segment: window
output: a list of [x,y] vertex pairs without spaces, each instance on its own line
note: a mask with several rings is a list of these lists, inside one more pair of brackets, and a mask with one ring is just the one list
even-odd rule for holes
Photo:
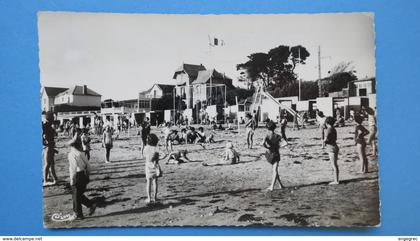
[[153,98],[157,98],[157,91],[155,89],[153,92]]
[[367,89],[366,88],[363,88],[359,89],[359,96],[367,96]]

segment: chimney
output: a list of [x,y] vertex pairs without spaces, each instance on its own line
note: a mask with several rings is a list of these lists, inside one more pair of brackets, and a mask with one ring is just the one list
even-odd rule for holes
[[83,95],[86,95],[87,93],[87,85],[83,85]]

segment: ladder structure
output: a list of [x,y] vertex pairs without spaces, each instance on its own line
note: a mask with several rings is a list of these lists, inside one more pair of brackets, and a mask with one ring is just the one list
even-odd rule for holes
[[303,116],[298,113],[290,107],[282,104],[272,96],[272,95],[265,91],[263,89],[260,85],[254,94],[253,99],[252,108],[251,112],[256,111],[256,112],[260,111],[260,106],[262,105],[262,101],[263,97],[267,98],[271,100],[279,106],[281,110],[285,110],[294,117],[297,117],[298,124],[302,122]]

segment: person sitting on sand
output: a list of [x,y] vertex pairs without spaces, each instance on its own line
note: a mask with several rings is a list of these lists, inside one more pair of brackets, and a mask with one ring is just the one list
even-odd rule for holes
[[263,144],[263,146],[267,149],[268,149],[265,154],[265,156],[267,160],[272,166],[272,179],[271,184],[267,189],[267,190],[272,191],[274,190],[274,186],[278,180],[280,190],[283,186],[279,176],[278,169],[280,158],[280,154],[279,150],[282,137],[279,134],[275,133],[276,125],[274,122],[270,121],[267,125],[268,133],[265,138]]
[[248,114],[247,112],[246,117],[246,121],[245,125],[246,131],[247,141],[247,145],[248,149],[252,149],[253,143],[254,129],[255,131],[256,125],[254,119],[249,112]]
[[[156,135],[152,133],[147,136],[146,141],[146,145],[144,149],[145,161],[145,168],[146,184],[147,196],[146,203],[157,202],[158,178],[162,176],[162,171],[159,164],[159,158],[158,143],[159,139]],[[153,184],[153,200],[152,198],[151,191],[152,186]]]
[[[226,147],[223,154],[223,158],[217,162],[218,163],[211,165],[214,166],[227,165],[231,165],[239,163],[240,159],[240,155],[239,154],[234,148],[232,142],[231,143],[230,141],[226,143]],[[203,166],[210,166],[210,165],[211,164],[203,162],[205,163],[202,163]]]
[[329,183],[332,184],[339,184],[339,176],[338,159],[338,155],[339,149],[336,143],[337,137],[337,132],[334,126],[335,121],[333,117],[327,117],[325,120],[326,129],[325,133],[325,137],[323,140],[324,145],[326,150],[327,150],[329,157],[331,163],[334,171],[334,181]]
[[368,163],[366,155],[366,145],[365,136],[369,134],[369,132],[362,124],[363,121],[363,117],[359,115],[355,115],[354,119],[357,124],[355,128],[355,138],[354,138],[357,151],[360,160],[362,165],[361,166],[361,173],[367,173],[368,171]]
[[195,142],[198,137],[197,133],[194,127],[190,126],[188,126],[187,129],[186,133],[187,135],[187,143],[190,144],[195,143]]
[[214,136],[211,132],[208,136],[204,131],[204,129],[203,127],[199,127],[198,130],[197,135],[198,139],[197,137],[196,143],[213,143],[214,141]]
[[166,164],[179,164],[187,162],[191,161],[190,160],[187,156],[188,152],[187,150],[178,150],[180,151],[171,152],[168,156],[167,161],[166,159]]
[[110,162],[110,152],[113,146],[113,139],[112,137],[113,133],[113,129],[111,125],[106,125],[103,132],[102,145],[102,147],[104,147],[106,151],[106,158],[105,162],[108,163]]

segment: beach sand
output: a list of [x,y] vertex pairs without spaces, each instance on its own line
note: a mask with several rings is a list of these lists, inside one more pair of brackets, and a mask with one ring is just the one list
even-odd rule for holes
[[[67,154],[69,149],[65,145],[68,137],[60,136],[57,143],[56,168],[60,181],[58,185],[45,187],[43,192],[44,208],[44,226],[50,228],[132,226],[308,226],[374,226],[380,224],[379,211],[379,195],[377,159],[370,155],[371,151],[369,145],[367,148],[370,172],[366,174],[358,173],[361,165],[356,153],[353,138],[354,125],[336,129],[338,134],[340,181],[340,185],[327,185],[333,178],[333,171],[327,155],[321,146],[319,129],[313,126],[297,131],[287,129],[290,145],[281,149],[281,159],[278,172],[285,188],[271,192],[264,191],[269,185],[271,177],[271,168],[263,154],[266,150],[260,145],[267,132],[264,128],[257,128],[254,140],[255,146],[250,150],[246,148],[245,130],[235,131],[215,131],[216,143],[206,144],[205,149],[199,145],[175,145],[173,149],[188,149],[191,162],[178,165],[167,165],[161,161],[164,176],[159,179],[158,204],[145,205],[146,191],[144,168],[144,161],[140,153],[140,138],[133,129],[130,134],[124,133],[114,143],[114,147],[111,152],[111,164],[104,163],[105,154],[98,137],[93,137],[90,163],[93,168],[86,193],[87,197],[96,200],[98,207],[93,216],[87,216],[88,209],[84,208],[85,220],[57,222],[50,218],[55,213],[68,214],[72,212],[72,201],[69,183]],[[241,162],[235,165],[213,166],[202,166],[203,162],[213,163],[218,161],[222,156],[226,141],[232,141],[234,146],[241,156]],[[162,135],[159,129],[153,128],[152,132]],[[165,147],[161,147],[163,155]]]

